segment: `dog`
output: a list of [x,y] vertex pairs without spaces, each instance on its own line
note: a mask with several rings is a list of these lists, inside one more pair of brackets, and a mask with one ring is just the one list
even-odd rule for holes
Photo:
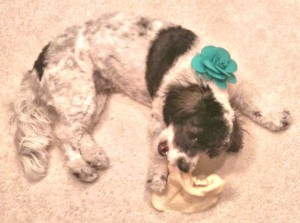
[[118,92],[128,96],[134,100],[149,107],[151,111],[149,127],[152,142],[151,149],[151,160],[148,172],[147,182],[152,191],[160,193],[164,191],[168,175],[167,163],[174,165],[184,172],[192,172],[200,154],[205,153],[212,158],[223,152],[237,152],[243,147],[243,131],[237,113],[239,111],[267,129],[274,131],[286,129],[290,123],[290,113],[285,110],[275,115],[271,115],[262,108],[257,107],[241,94],[232,93],[230,85],[227,90],[220,89],[212,82],[200,77],[196,78],[195,73],[191,66],[191,60],[201,49],[201,42],[195,33],[181,26],[155,19],[126,14],[115,13],[103,15],[99,19],[88,21],[84,25],[70,27],[43,48],[31,70],[25,73],[17,99],[13,104],[13,112],[11,123],[14,130],[14,139],[25,175],[32,180],[38,180],[46,176],[49,157],[48,148],[52,141],[57,141],[66,157],[69,170],[82,182],[94,182],[98,176],[99,170],[109,167],[109,161],[103,149],[96,143],[91,134],[93,129],[105,107],[108,97],[112,94]]

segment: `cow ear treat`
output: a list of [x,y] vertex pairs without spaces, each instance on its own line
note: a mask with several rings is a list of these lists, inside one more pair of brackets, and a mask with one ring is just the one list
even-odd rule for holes
[[213,174],[204,179],[200,179],[188,173],[181,172],[178,168],[172,165],[168,165],[169,173],[167,185],[166,189],[163,194],[159,194],[155,193],[152,194],[152,203],[155,208],[160,211],[179,211],[185,213],[191,213],[199,211],[203,211],[216,204],[223,190],[225,182],[217,174]]

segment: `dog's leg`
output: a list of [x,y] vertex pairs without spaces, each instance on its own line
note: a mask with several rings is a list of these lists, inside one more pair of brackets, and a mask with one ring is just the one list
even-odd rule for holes
[[[94,83],[88,74],[79,71],[69,70],[64,70],[59,72],[60,77],[58,81],[68,82],[68,88],[61,88],[51,89],[52,95],[52,100],[60,119],[60,127],[56,133],[57,136],[63,146],[64,151],[68,158],[68,165],[72,173],[77,176],[81,181],[94,181],[97,177],[96,169],[102,169],[108,167],[108,159],[102,149],[94,140],[91,135],[91,133],[94,123],[105,106],[105,103],[107,99],[107,94],[99,94],[97,97]],[[60,78],[64,75],[64,78]]]
[[277,111],[273,107],[267,106],[262,101],[258,101],[254,102],[254,101],[250,94],[241,89],[240,91],[234,93],[231,101],[233,106],[235,107],[242,113],[258,124],[272,131],[279,131],[284,130],[290,125],[291,121],[290,112],[287,110]]
[[163,121],[162,112],[162,106],[159,101],[154,101],[153,103],[151,115],[150,126],[149,128],[152,141],[151,149],[150,154],[150,164],[148,170],[148,174],[147,183],[151,190],[158,193],[162,193],[164,191],[166,184],[168,175],[167,160],[166,158],[161,156],[158,151],[159,139],[160,134],[166,127]]
[[95,169],[96,168],[91,167],[82,157],[79,150],[74,149],[70,144],[65,143],[61,145],[61,146],[65,154],[65,156],[67,160],[67,165],[72,173],[79,179],[84,182],[91,182],[95,181],[98,177],[98,175]]

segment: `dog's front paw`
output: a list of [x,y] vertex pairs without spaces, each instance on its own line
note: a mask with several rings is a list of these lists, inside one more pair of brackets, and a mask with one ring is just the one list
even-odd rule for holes
[[159,194],[163,193],[166,187],[167,180],[167,176],[165,175],[159,174],[154,175],[152,178],[151,178],[148,180],[147,181],[148,186],[152,191],[156,193],[161,193]]
[[271,111],[267,112],[263,112],[257,111],[253,112],[253,120],[270,130],[273,131],[281,131],[287,129],[291,123],[291,119],[290,112],[286,110],[279,112]]
[[94,182],[98,177],[98,173],[97,173],[95,168],[92,167],[82,159],[75,159],[77,160],[69,161],[67,164],[70,169],[70,170],[74,176],[76,176],[80,181],[85,182],[89,182],[87,183]]
[[274,131],[279,131],[287,129],[291,123],[291,119],[290,112],[286,110],[283,111],[278,113],[269,114],[271,115],[269,116],[271,119],[270,129]]
[[94,148],[86,150],[81,150],[81,153],[83,158],[89,165],[98,169],[106,169],[109,165],[109,160],[108,158],[102,149],[98,147],[94,147]]

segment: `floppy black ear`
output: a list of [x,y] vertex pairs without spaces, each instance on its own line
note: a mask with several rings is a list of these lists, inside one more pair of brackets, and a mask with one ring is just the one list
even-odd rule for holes
[[236,117],[233,123],[233,132],[232,132],[230,137],[231,143],[230,147],[227,150],[227,152],[237,152],[241,149],[243,148],[243,129],[241,127],[240,123]]
[[[211,89],[207,86],[195,84],[192,84],[188,86],[177,85],[171,86],[167,92],[167,96],[166,98],[163,112],[164,116],[164,120],[167,125],[171,122],[176,123],[180,123],[185,122],[187,118],[189,118],[196,115],[199,122],[201,120],[207,124],[211,121],[215,123],[216,119],[221,117],[223,113],[223,109],[220,103],[217,102],[212,93]],[[206,117],[206,121],[201,118]]]
[[188,117],[192,115],[197,112],[197,108],[203,96],[203,89],[198,85],[194,84],[189,86],[184,86],[178,85],[172,86],[168,89],[164,107],[163,112],[164,120],[167,125],[171,123],[171,122],[176,123],[180,123]]

